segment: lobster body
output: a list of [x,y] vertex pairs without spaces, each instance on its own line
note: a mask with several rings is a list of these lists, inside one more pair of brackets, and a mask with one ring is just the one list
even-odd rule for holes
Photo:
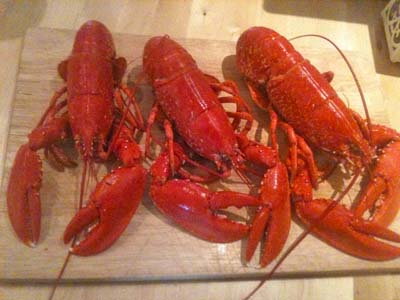
[[[177,223],[196,236],[212,242],[230,242],[243,238],[250,232],[252,237],[248,244],[248,252],[253,252],[264,234],[265,228],[270,227],[270,236],[288,236],[290,209],[288,193],[288,182],[285,168],[276,167],[277,159],[276,150],[249,140],[246,135],[253,120],[247,105],[240,97],[237,86],[230,82],[220,83],[209,75],[203,74],[190,54],[180,45],[168,36],[151,38],[145,46],[143,58],[144,71],[149,78],[156,97],[153,111],[161,110],[166,116],[165,124],[169,148],[160,154],[152,166],[150,171],[152,179],[150,194],[156,206]],[[245,194],[234,192],[212,192],[192,181],[205,181],[184,172],[181,167],[190,160],[179,145],[171,142],[173,135],[172,127],[177,131],[187,145],[197,154],[214,162],[223,177],[228,176],[230,168],[239,169],[239,165],[246,160],[267,168],[272,173],[264,178],[275,177],[281,185],[261,189],[263,194],[258,198]],[[218,210],[229,207],[258,206],[263,213],[258,214],[252,226],[241,224],[218,215]],[[238,112],[226,112],[221,103],[236,103]],[[283,241],[266,260],[273,259],[283,246]],[[247,121],[244,130],[236,132],[239,120]],[[274,218],[277,211],[288,218]],[[221,91],[228,93],[229,97],[218,96]],[[266,179],[262,182],[266,186],[274,184]],[[180,174],[184,179],[174,179],[174,174]],[[270,204],[279,201],[288,205]],[[229,117],[234,119],[231,125]]]
[[234,132],[227,116],[215,93],[189,53],[176,42],[166,37],[154,37],[147,42],[144,51],[143,66],[145,72],[149,77],[160,106],[167,117],[174,125],[179,134],[183,137],[186,143],[198,154],[215,162],[235,157],[236,139]]
[[[77,33],[70,57],[58,65],[59,74],[66,82],[66,86],[54,95],[47,110],[43,115],[38,125],[29,135],[29,143],[20,147],[11,172],[7,195],[8,209],[11,222],[19,238],[25,243],[32,246],[38,242],[40,230],[40,200],[39,193],[41,181],[41,160],[36,151],[44,147],[46,156],[51,155],[55,164],[60,168],[76,166],[75,162],[69,159],[58,145],[72,133],[76,148],[83,158],[84,164],[81,186],[81,202],[83,197],[87,171],[93,168],[93,163],[108,160],[113,152],[121,161],[124,166],[105,176],[92,193],[88,205],[77,213],[66,229],[64,239],[66,243],[86,227],[97,221],[79,245],[73,245],[70,251],[78,255],[91,255],[105,250],[115,242],[129,223],[139,204],[144,191],[146,172],[140,163],[141,152],[133,137],[135,130],[142,129],[141,116],[138,110],[135,118],[122,96],[121,89],[127,96],[130,105],[135,101],[128,88],[121,85],[121,80],[126,69],[126,62],[124,58],[117,58],[111,34],[104,25],[96,21],[90,21],[81,26]],[[25,174],[34,174],[29,179]],[[59,99],[66,94],[66,100]]]
[[[391,259],[400,255],[400,248],[387,244],[383,240],[399,242],[400,236],[385,227],[393,221],[400,204],[400,170],[396,167],[400,162],[399,144],[400,134],[393,130],[384,126],[366,123],[357,113],[346,107],[329,82],[333,77],[328,73],[322,74],[292,46],[288,40],[271,29],[260,27],[253,27],[243,33],[237,42],[237,67],[245,77],[253,99],[260,107],[270,112],[271,123],[276,124],[287,132],[290,143],[290,156],[288,164],[292,177],[291,194],[298,216],[317,235],[328,243],[345,252],[365,259],[374,260]],[[359,202],[352,211],[341,205],[335,205],[331,199],[312,199],[312,187],[316,185],[319,173],[313,159],[313,152],[304,141],[308,142],[312,147],[323,150],[339,161],[349,162],[354,169],[359,171],[366,167],[371,170],[368,184],[360,195]],[[363,219],[365,211],[370,211],[371,218],[368,222]]]
[[76,36],[71,56],[69,57],[65,74],[61,76],[67,81],[68,105],[68,110],[71,116],[69,121],[74,139],[78,142],[77,146],[85,159],[88,159],[93,153],[93,142],[96,138],[101,146],[105,144],[113,122],[113,106],[114,88],[120,81],[119,74],[114,74],[117,68],[113,67],[113,63],[116,59],[114,46],[110,32],[101,23],[95,22],[89,22],[79,30]]
[[358,165],[370,163],[372,158],[372,152],[356,121],[353,117],[352,111],[348,109],[324,76],[307,60],[298,52],[294,48],[288,40],[271,29],[260,27],[253,27],[240,37],[237,46],[237,65],[240,72],[250,80],[264,86],[272,105],[279,115],[295,129],[297,133],[307,140],[310,144],[333,154],[340,155]]

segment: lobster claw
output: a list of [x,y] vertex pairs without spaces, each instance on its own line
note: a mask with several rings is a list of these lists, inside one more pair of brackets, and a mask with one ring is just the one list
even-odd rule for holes
[[[373,212],[371,220],[375,223],[384,226],[389,226],[395,218],[400,206],[400,168],[398,167],[400,163],[400,141],[396,141],[388,144],[383,150],[373,171],[370,179],[361,196],[358,204],[354,211],[355,215],[361,218],[365,212],[368,210]],[[381,204],[377,205],[376,204],[379,199],[380,203]]]
[[[391,245],[382,241],[385,240],[400,243],[400,235],[373,221],[366,221],[361,218],[356,216],[352,211],[340,204],[332,207],[332,200],[324,199],[317,199],[313,200],[311,194],[311,184],[309,174],[306,168],[303,168],[297,175],[293,184],[293,198],[297,215],[301,221],[311,227],[311,231],[326,242],[340,250],[351,255],[370,260],[386,260],[395,258],[400,256],[400,248]],[[332,209],[322,219],[321,216],[325,213],[327,208]]]
[[202,239],[213,242],[222,243],[227,243],[243,239],[248,233],[250,226],[229,219],[216,213],[217,210],[233,206],[241,207],[247,205],[260,205],[258,199],[249,195],[228,191],[212,192],[201,186],[188,180],[172,179],[161,185],[152,184],[150,192],[151,198],[158,209],[192,234]]
[[287,239],[289,233],[291,221],[291,212],[289,194],[289,182],[286,168],[283,163],[278,162],[275,167],[267,170],[262,181],[260,196],[263,205],[258,210],[254,219],[250,233],[248,238],[248,242],[246,252],[246,260],[250,261],[255,251],[258,244],[265,234],[265,242],[260,262],[261,267],[265,267],[273,260],[274,260],[281,251]]
[[36,245],[40,235],[41,208],[39,191],[41,186],[42,172],[42,165],[40,157],[35,151],[31,150],[28,144],[21,146],[16,155],[13,167],[11,171],[7,193],[7,202],[9,218],[14,229],[19,238],[27,245],[32,247]]
[[142,166],[138,165],[133,167],[120,168],[106,175],[91,195],[89,204],[77,213],[68,225],[64,233],[64,242],[67,243],[85,228],[97,220],[99,221],[95,226],[90,229],[86,237],[70,249],[71,253],[82,256],[86,256],[96,254],[109,248],[119,237],[128,225],[137,208],[142,198],[144,191],[146,176],[146,171]]
[[320,221],[320,217],[333,201],[325,199],[317,199],[305,202],[300,201],[296,202],[296,210],[299,217],[304,223],[313,226],[312,232],[333,246],[347,253],[364,259],[375,260],[386,260],[395,258],[400,256],[400,248],[391,245],[377,239],[385,240],[400,243],[400,235],[388,229],[373,222],[364,220],[355,216],[352,211],[339,204]]
[[[150,195],[156,207],[164,214],[173,220],[192,234],[202,239],[213,242],[226,243],[239,240],[243,238],[248,234],[250,227],[245,224],[231,220],[221,215],[217,214],[217,211],[231,206],[241,207],[246,206],[259,206],[260,202],[258,198],[245,194],[228,191],[212,192],[205,188],[189,180],[175,179],[170,179],[172,176],[172,170],[170,164],[169,151],[163,151],[153,164],[150,170],[152,181],[150,189]],[[181,156],[174,153],[174,166],[178,171],[183,162]]]

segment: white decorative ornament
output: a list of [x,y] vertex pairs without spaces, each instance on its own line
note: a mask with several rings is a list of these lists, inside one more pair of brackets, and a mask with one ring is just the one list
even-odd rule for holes
[[381,13],[383,20],[390,57],[391,62],[400,62],[400,0],[391,0]]

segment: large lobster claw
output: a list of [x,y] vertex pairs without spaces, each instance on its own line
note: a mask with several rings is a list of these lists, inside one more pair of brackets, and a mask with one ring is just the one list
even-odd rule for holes
[[93,192],[90,197],[90,201],[87,206],[81,209],[74,217],[68,225],[64,233],[64,242],[67,243],[75,236],[80,233],[83,229],[98,220],[98,224],[91,228],[87,236],[82,240],[71,248],[71,252],[76,255],[86,256],[98,253],[107,249],[115,242],[126,228],[139,205],[144,191],[146,176],[146,171],[142,166],[138,165],[131,167],[119,168],[106,175]]
[[28,246],[35,246],[39,239],[41,223],[41,216],[40,191],[42,176],[42,161],[36,151],[42,148],[49,150],[59,164],[64,166],[71,167],[75,166],[75,163],[67,158],[61,149],[58,148],[54,143],[64,139],[66,135],[67,121],[67,115],[65,114],[60,117],[55,117],[57,109],[61,108],[66,104],[62,103],[60,105],[50,108],[42,123],[31,131],[29,135],[29,142],[21,146],[16,155],[9,179],[9,183],[7,191],[7,201],[9,218],[14,229],[19,238]]
[[359,217],[342,205],[338,204],[328,213],[322,219],[321,217],[325,212],[328,207],[332,208],[332,200],[322,199],[312,199],[311,194],[311,186],[309,174],[306,168],[303,168],[297,175],[294,182],[293,194],[292,194],[297,214],[300,219],[306,224],[311,227],[313,233],[327,242],[331,245],[347,253],[364,259],[375,260],[386,260],[395,258],[400,256],[400,248],[396,247],[384,242],[383,240],[396,242],[400,243],[400,235],[372,221],[366,221]]
[[291,221],[291,211],[289,195],[289,184],[287,170],[283,163],[278,162],[275,167],[267,170],[261,184],[260,197],[263,204],[256,213],[248,239],[248,243],[246,251],[246,260],[249,261],[252,257],[260,240],[265,234],[265,242],[260,262],[261,267],[267,266],[281,251],[287,239],[289,233]]
[[223,243],[227,243],[243,239],[248,233],[250,226],[229,219],[222,215],[218,215],[216,211],[230,206],[259,205],[258,199],[248,195],[234,192],[211,192],[199,185],[188,180],[181,180],[175,179],[166,182],[163,186],[152,186],[150,193],[154,203],[158,209],[192,234],[202,239],[213,242]]
[[243,134],[237,136],[239,146],[248,161],[267,168],[262,180],[259,197],[261,202],[253,221],[251,230],[249,234],[246,251],[246,260],[250,261],[253,256],[259,242],[265,237],[265,242],[262,251],[260,262],[261,267],[267,266],[271,261],[275,259],[282,249],[287,239],[289,233],[291,221],[291,213],[289,184],[288,173],[286,166],[280,162],[277,148],[266,146],[250,140]]
[[305,202],[300,201],[296,202],[296,208],[297,214],[302,221],[306,224],[313,227],[312,231],[331,245],[347,253],[364,259],[375,260],[386,260],[395,258],[400,256],[400,248],[391,245],[375,238],[400,243],[400,235],[388,229],[373,222],[364,220],[355,216],[350,210],[339,204],[320,221],[319,218],[329,206],[332,200],[322,199],[317,199]]
[[39,190],[41,186],[42,172],[42,165],[40,157],[35,151],[31,150],[28,144],[24,144],[18,151],[11,171],[7,193],[7,201],[9,218],[14,229],[19,238],[28,246],[35,246],[40,236],[40,229],[41,211]]
[[[390,225],[396,216],[400,206],[400,141],[395,141],[389,143],[383,150],[371,175],[368,184],[361,195],[360,200],[354,212],[357,217],[362,217],[366,210],[373,211],[371,220],[375,223],[384,226]],[[379,205],[376,205],[378,200],[380,201]]]
[[[192,234],[202,239],[213,242],[226,243],[242,239],[247,235],[250,228],[248,225],[228,219],[224,216],[218,214],[217,211],[231,206],[241,207],[246,206],[259,206],[261,204],[258,198],[245,194],[230,191],[212,192],[205,188],[189,180],[175,179],[170,179],[172,176],[168,151],[164,151],[156,160],[152,166],[150,171],[152,180],[150,191],[150,195],[155,205],[158,209]],[[178,170],[182,163],[182,158],[175,153],[175,160],[174,167]]]

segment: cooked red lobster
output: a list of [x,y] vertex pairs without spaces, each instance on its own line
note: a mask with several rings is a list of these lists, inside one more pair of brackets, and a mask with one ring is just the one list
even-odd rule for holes
[[[268,248],[272,248],[271,252],[265,254],[262,260],[269,261],[279,253],[286,239],[285,228],[289,231],[290,217],[289,190],[286,167],[278,161],[276,149],[262,145],[248,139],[247,135],[253,120],[247,104],[240,98],[238,88],[231,82],[220,83],[212,76],[203,74],[190,54],[181,46],[167,36],[151,38],[145,45],[143,60],[143,68],[153,88],[155,96],[155,103],[149,118],[147,138],[151,139],[150,128],[159,112],[165,114],[164,125],[167,139],[166,148],[158,157],[151,168],[151,181],[150,194],[156,206],[165,214],[194,235],[211,242],[230,242],[244,238],[250,230],[249,226],[218,216],[217,210],[233,206],[260,206],[263,213],[256,217],[251,228],[253,233],[248,246],[248,251],[254,251],[262,236],[259,226],[264,226],[266,213],[272,216],[268,226],[275,244],[267,240]],[[236,192],[227,191],[219,192],[211,192],[197,183],[216,178],[214,173],[200,178],[184,169],[185,164],[198,165],[173,138],[177,133],[190,149],[202,157],[214,162],[220,177],[229,177],[229,171],[232,167],[240,174],[244,167],[244,162],[249,161],[267,168],[263,180],[259,198]],[[237,112],[226,112],[221,103],[236,103]],[[245,120],[246,124],[241,130],[239,124],[241,120]],[[218,96],[221,91],[227,92],[231,96]],[[179,174],[181,179],[175,178],[174,174]],[[284,242],[278,243],[279,238]],[[229,117],[233,119],[231,125]]]
[[[329,83],[333,75],[329,72],[322,74],[292,46],[288,40],[271,29],[260,27],[253,27],[244,32],[237,43],[237,67],[245,77],[253,99],[262,108],[270,112],[272,128],[281,127],[288,135],[290,150],[288,164],[291,174],[291,195],[298,217],[318,236],[333,246],[349,254],[366,259],[375,260],[386,260],[400,256],[400,248],[387,244],[384,240],[400,242],[400,236],[387,228],[398,212],[400,201],[400,134],[388,127],[371,124],[363,119],[355,112],[346,106]],[[364,168],[370,171],[368,184],[362,191],[358,204],[354,209],[349,209],[340,204],[334,206],[331,199],[313,199],[312,187],[317,185],[317,181],[320,175],[314,162],[314,155],[308,144],[313,148],[322,150],[357,172]],[[363,218],[365,211],[371,211],[371,216],[368,221]],[[328,207],[331,211],[321,218]],[[277,139],[272,136],[274,144]]]
[[[63,151],[59,143],[70,137],[74,138],[76,148],[85,163],[81,184],[81,202],[88,170],[93,167],[93,163],[107,161],[113,153],[122,161],[123,167],[114,170],[103,178],[92,193],[88,204],[77,213],[65,230],[64,239],[66,243],[86,227],[98,221],[97,225],[91,228],[88,234],[79,244],[73,245],[71,252],[77,255],[91,255],[105,250],[115,242],[129,223],[141,200],[144,190],[146,173],[141,164],[141,152],[133,137],[136,130],[144,127],[141,115],[138,109],[133,113],[129,106],[136,106],[132,91],[120,83],[127,65],[124,58],[117,58],[111,34],[104,25],[96,21],[89,21],[82,26],[77,33],[72,52],[69,58],[58,65],[59,75],[66,81],[66,86],[56,93],[38,124],[29,135],[29,141],[18,150],[10,176],[7,194],[8,213],[13,227],[19,238],[27,245],[33,246],[39,241],[41,212],[40,208],[41,160],[36,151],[43,148],[47,157],[51,157],[58,167],[71,167],[77,165]],[[126,101],[123,97],[121,90],[126,94]],[[66,93],[66,100],[61,99]]]

